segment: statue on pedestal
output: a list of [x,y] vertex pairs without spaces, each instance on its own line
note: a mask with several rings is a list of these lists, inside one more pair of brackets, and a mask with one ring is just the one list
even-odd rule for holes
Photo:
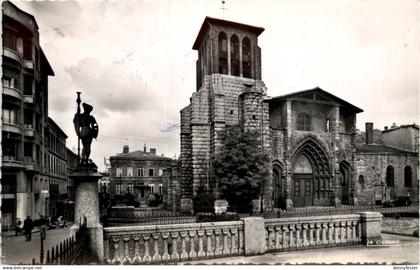
[[78,96],[77,100],[78,106],[77,112],[74,117],[73,121],[76,133],[78,137],[82,142],[83,148],[80,156],[80,145],[78,145],[78,155],[80,159],[80,165],[84,165],[93,164],[89,158],[91,151],[91,145],[93,138],[97,138],[98,134],[98,130],[99,128],[97,123],[94,117],[90,114],[94,107],[86,103],[82,103],[84,111],[83,113],[80,113],[80,92],[77,92]]

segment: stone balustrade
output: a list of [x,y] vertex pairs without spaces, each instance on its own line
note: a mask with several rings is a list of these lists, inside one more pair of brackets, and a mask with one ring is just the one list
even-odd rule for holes
[[351,215],[323,216],[286,218],[276,219],[266,219],[265,224],[267,247],[267,251],[276,251],[297,250],[313,248],[349,245],[360,244],[362,239],[361,236],[361,218],[360,214],[353,214]]
[[105,263],[110,264],[141,264],[154,263],[175,262],[183,260],[189,260],[227,256],[243,255],[244,246],[243,241],[243,221],[233,221],[234,222],[199,223],[147,226],[110,227],[104,229],[104,255]]
[[188,260],[210,259],[218,257],[258,255],[268,252],[297,250],[360,244],[367,244],[372,240],[377,240],[381,238],[380,229],[382,214],[374,212],[364,212],[356,214],[327,216],[296,217],[288,218],[266,219],[260,217],[252,217],[244,218],[238,221],[207,223],[197,223],[145,226],[104,227],[104,264],[134,264],[167,263]]

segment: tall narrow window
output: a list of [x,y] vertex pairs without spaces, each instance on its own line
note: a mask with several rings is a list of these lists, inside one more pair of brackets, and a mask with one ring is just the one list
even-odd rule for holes
[[219,71],[220,74],[228,74],[228,57],[227,52],[228,54],[227,47],[227,37],[225,33],[223,32],[221,32],[218,37],[218,43]]
[[305,114],[306,113],[302,113],[298,115],[297,120],[297,130],[304,131],[310,131],[311,129],[311,123],[309,115]]
[[122,167],[117,167],[116,170],[116,175],[117,177],[121,177],[122,175]]
[[231,55],[231,75],[235,76],[239,76],[240,74],[240,65],[239,44],[239,40],[237,36],[235,35],[234,34],[231,38],[231,49],[230,47]]
[[163,184],[159,184],[159,194],[162,195],[163,193]]
[[3,37],[4,46],[12,50],[17,51],[16,47],[16,35],[14,32],[4,28]]
[[138,168],[138,176],[143,177],[144,175],[144,168]]
[[242,42],[242,63],[243,77],[250,78],[251,78],[251,43],[249,38],[247,37],[245,37]]
[[133,177],[133,167],[127,167],[127,177]]
[[33,94],[32,83],[33,85],[33,80],[31,76],[25,75],[24,76],[24,95],[31,95]]
[[406,166],[404,170],[404,187],[412,187],[412,173],[411,168],[410,166]]
[[394,187],[394,170],[393,165],[392,167],[391,165],[387,167],[386,172],[386,186],[389,187]]
[[326,121],[326,132],[330,133],[330,121],[328,118]]

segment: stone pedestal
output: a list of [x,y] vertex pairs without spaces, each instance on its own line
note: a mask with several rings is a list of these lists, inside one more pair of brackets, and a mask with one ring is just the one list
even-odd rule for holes
[[[98,190],[98,181],[102,176],[97,171],[97,167],[92,164],[85,166],[79,166],[70,177],[74,182],[76,186],[75,211],[75,217],[74,219],[76,223],[81,223],[86,217],[88,234],[88,250],[93,259],[100,263],[103,261],[103,227],[100,221],[99,199]],[[78,229],[78,225],[76,225],[71,228],[73,232]]]
[[358,213],[361,217],[361,239],[363,244],[367,245],[370,243],[374,243],[379,242],[382,240],[381,236],[381,232],[382,214],[377,212],[360,212],[362,213]]
[[260,217],[249,217],[240,219],[244,222],[244,255],[249,256],[263,254],[267,251],[266,239],[266,232],[265,227],[264,218]]
[[216,214],[223,214],[227,212],[228,204],[229,203],[225,200],[215,200],[214,205],[214,210]]

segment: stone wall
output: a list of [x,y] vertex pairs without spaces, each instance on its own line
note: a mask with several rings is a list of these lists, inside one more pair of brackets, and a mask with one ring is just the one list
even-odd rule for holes
[[[394,199],[400,196],[405,196],[409,195],[414,200],[418,199],[418,192],[419,188],[418,183],[418,165],[419,159],[417,153],[409,154],[402,154],[386,152],[357,152],[356,157],[356,177],[357,181],[356,188],[356,195],[360,204],[372,204],[376,201],[384,202],[388,200]],[[386,171],[388,166],[393,166],[394,170],[394,188],[386,187]],[[412,174],[412,187],[404,187],[404,168],[410,165]]]

